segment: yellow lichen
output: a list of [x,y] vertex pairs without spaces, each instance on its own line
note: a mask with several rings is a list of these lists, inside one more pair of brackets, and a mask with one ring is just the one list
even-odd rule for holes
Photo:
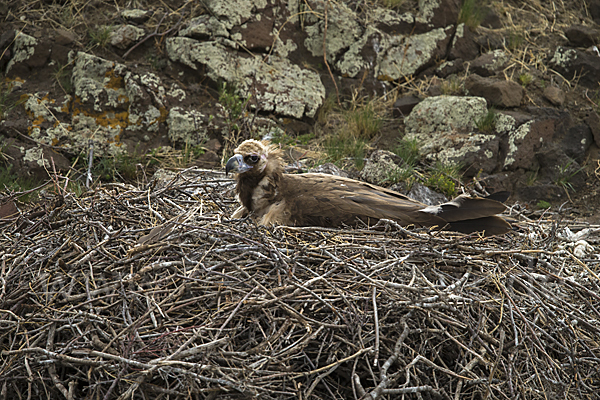
[[109,69],[105,74],[105,78],[109,78],[108,79],[105,84],[105,87],[109,89],[113,89],[115,90],[120,89],[125,87],[123,77],[117,76],[115,73],[114,69]]

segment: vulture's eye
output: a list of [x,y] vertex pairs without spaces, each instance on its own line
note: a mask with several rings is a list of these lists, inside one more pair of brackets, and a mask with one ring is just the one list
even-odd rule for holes
[[247,162],[253,163],[257,163],[259,160],[259,156],[255,154],[248,156],[247,157]]

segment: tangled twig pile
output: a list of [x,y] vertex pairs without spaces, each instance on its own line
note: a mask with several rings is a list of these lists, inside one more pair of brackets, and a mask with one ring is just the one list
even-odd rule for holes
[[407,398],[596,399],[600,390],[600,289],[597,227],[588,227],[584,248],[561,238],[557,222],[523,222],[517,232],[494,238],[401,229],[390,222],[369,230],[338,230],[313,228],[257,227],[249,220],[227,220],[233,205],[230,179],[205,171],[188,171],[143,189],[122,185],[108,185],[78,198],[56,187],[39,206],[0,221],[0,319],[0,398],[7,398],[180,399],[195,398],[395,398],[402,393]]

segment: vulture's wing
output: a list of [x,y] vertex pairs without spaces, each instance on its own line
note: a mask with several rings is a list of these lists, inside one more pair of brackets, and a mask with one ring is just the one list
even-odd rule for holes
[[355,180],[324,174],[303,174],[299,175],[284,175],[279,185],[290,215],[290,221],[294,224],[300,226],[326,226],[355,225],[359,219],[368,224],[374,224],[381,218],[392,219],[403,225],[430,226],[437,225],[441,227],[447,224],[445,220],[434,214],[421,212],[425,205],[396,192]]
[[325,226],[356,225],[358,220],[372,225],[382,218],[395,220],[402,225],[429,226],[447,227],[452,230],[467,233],[484,230],[489,235],[505,233],[510,230],[510,225],[503,219],[494,215],[504,211],[505,205],[492,199],[475,198],[460,196],[450,202],[437,206],[427,206],[399,193],[360,181],[324,174],[303,174],[299,175],[284,175],[279,187],[284,198],[290,222],[299,226]]

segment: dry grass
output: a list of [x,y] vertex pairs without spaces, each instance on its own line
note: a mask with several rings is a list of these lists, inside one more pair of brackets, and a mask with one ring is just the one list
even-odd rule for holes
[[[389,221],[377,229],[263,228],[247,220],[228,220],[235,203],[230,196],[233,182],[217,172],[193,170],[172,174],[143,188],[112,183],[78,197],[65,190],[62,180],[41,194],[43,202],[0,220],[0,345],[0,388],[7,398],[238,398],[318,398],[323,399],[398,398],[399,394],[435,398],[595,399],[600,388],[600,340],[598,226],[587,240],[597,250],[589,255],[577,253],[574,243],[559,238],[568,221],[551,221],[549,212],[538,220],[523,220],[514,232],[495,239],[401,228]],[[12,203],[14,196],[3,194],[0,203]],[[572,230],[584,228],[569,222]]]

